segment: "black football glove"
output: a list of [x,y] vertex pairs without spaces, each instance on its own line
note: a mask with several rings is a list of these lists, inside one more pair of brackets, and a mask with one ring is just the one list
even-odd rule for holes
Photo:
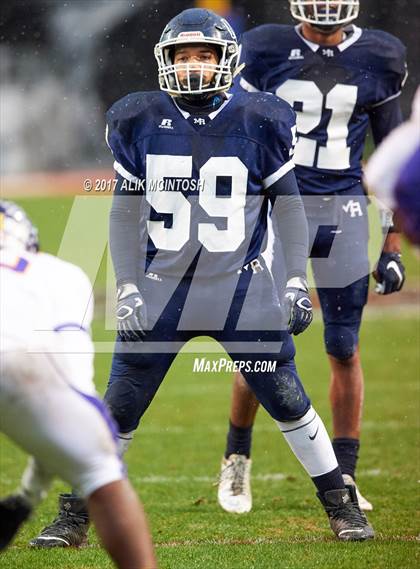
[[289,315],[288,330],[289,334],[297,335],[301,333],[312,323],[313,315],[312,304],[308,292],[306,281],[299,277],[294,277],[288,281],[286,287],[284,295],[286,311]]
[[403,286],[405,279],[405,269],[403,264],[401,261],[401,255],[398,253],[387,252],[382,252],[376,269],[373,274],[374,277],[377,282],[375,293],[386,295],[399,291]]
[[142,296],[135,285],[130,283],[127,283],[120,286],[117,291],[117,307],[116,311],[117,323],[117,328],[120,335],[125,341],[133,341],[142,339],[145,335],[147,326],[147,313],[145,304]]

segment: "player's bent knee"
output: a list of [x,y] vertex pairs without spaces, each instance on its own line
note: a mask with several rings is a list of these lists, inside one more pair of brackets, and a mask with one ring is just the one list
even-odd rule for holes
[[307,413],[311,406],[311,402],[310,402],[305,393],[305,398],[298,404],[286,406],[281,409],[277,415],[277,417],[273,417],[276,421],[285,422],[295,421],[300,419]]
[[150,401],[145,399],[145,393],[142,392],[140,387],[130,380],[119,379],[109,385],[104,398],[113,418],[117,424],[120,432],[127,432],[135,430],[139,423],[140,419],[147,407]]
[[358,330],[351,326],[329,324],[325,326],[324,335],[325,346],[328,354],[341,361],[349,360],[356,352],[358,344]]
[[310,407],[311,403],[295,370],[291,369],[286,366],[279,366],[270,378],[260,378],[254,383],[249,382],[254,390],[259,400],[274,420],[279,421],[289,421],[299,419],[307,412]]
[[277,406],[276,407],[276,415],[275,419],[281,421],[287,421],[296,420],[302,417],[307,412],[310,407],[311,403],[297,374],[297,372],[286,367],[279,367],[276,372],[275,376],[276,390],[275,390]]
[[72,484],[73,488],[77,488],[78,493],[84,498],[88,498],[100,489],[104,488],[109,485],[124,480],[126,476],[124,465],[115,453],[105,453],[94,455],[92,452],[92,457],[87,463],[84,469],[76,475],[73,475],[70,481]]

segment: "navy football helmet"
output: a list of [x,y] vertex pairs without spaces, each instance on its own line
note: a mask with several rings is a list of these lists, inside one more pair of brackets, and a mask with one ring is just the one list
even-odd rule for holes
[[[187,9],[172,19],[165,28],[159,41],[155,47],[154,52],[158,65],[160,89],[174,96],[188,95],[197,96],[207,93],[227,91],[231,86],[234,78],[239,72],[239,48],[236,36],[230,24],[224,19],[211,11],[203,9]],[[217,64],[203,63],[174,63],[175,46],[186,45],[199,45],[201,44],[208,45],[217,49],[219,59]],[[177,74],[185,70],[188,79],[187,84],[182,84]],[[204,75],[210,71],[214,73],[211,81],[206,83]],[[194,74],[194,80],[191,79]]]
[[0,249],[4,249],[9,248],[19,250],[24,250],[36,253],[39,249],[38,232],[36,227],[32,223],[22,208],[21,208],[13,202],[2,200],[0,202]]
[[296,19],[316,26],[328,26],[339,27],[344,25],[357,18],[359,11],[359,0],[290,0],[290,8],[292,16]]

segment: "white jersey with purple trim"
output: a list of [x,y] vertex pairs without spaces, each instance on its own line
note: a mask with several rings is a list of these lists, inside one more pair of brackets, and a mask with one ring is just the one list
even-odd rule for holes
[[35,254],[26,252],[15,254],[3,249],[0,253],[0,286],[1,290],[0,325],[0,352],[21,351],[46,353],[57,368],[66,382],[85,393],[95,393],[93,382],[93,358],[94,350],[90,335],[90,327],[93,314],[93,297],[91,282],[80,268],[48,254],[40,253]]
[[365,169],[365,181],[367,186],[383,203],[387,207],[395,210],[397,206],[396,201],[395,190],[397,182],[403,168],[420,145],[420,87],[418,87],[412,105],[412,112],[410,118],[393,131],[381,144],[372,155]]
[[[0,430],[35,458],[42,476],[36,488],[31,485],[31,491],[45,492],[56,474],[86,498],[98,488],[125,477],[125,471],[117,452],[115,427],[104,405],[96,396],[93,380],[93,358],[94,350],[89,331],[93,312],[92,287],[87,277],[80,268],[50,255],[25,253],[16,255],[2,249],[0,256],[1,313],[0,340],[1,349],[0,368]],[[32,476],[29,470],[24,476]]]

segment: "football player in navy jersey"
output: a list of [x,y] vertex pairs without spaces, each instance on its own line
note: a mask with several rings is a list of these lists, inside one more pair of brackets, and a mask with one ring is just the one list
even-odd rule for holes
[[[114,104],[107,114],[107,141],[113,153],[118,180],[110,218],[110,245],[118,285],[117,302],[118,335],[105,399],[119,428],[122,453],[126,450],[139,423],[183,343],[202,334],[218,340],[235,362],[248,362],[243,375],[273,419],[316,486],[318,496],[329,517],[331,527],[340,541],[373,539],[373,530],[359,507],[353,487],[346,487],[324,426],[305,393],[294,363],[295,350],[291,334],[304,331],[312,320],[312,308],[306,284],[308,238],[307,223],[291,160],[295,138],[295,114],[289,104],[268,93],[227,93],[238,70],[239,49],[234,32],[224,19],[207,10],[190,8],[170,21],[155,48],[161,91],[133,93]],[[264,245],[269,206],[274,229],[285,250],[285,287],[278,291],[260,253]],[[60,523],[48,527],[34,543],[39,546],[47,535],[53,537]],[[262,373],[260,363],[272,361],[276,365],[268,372]]]
[[[264,25],[246,32],[242,39],[242,61],[245,65],[237,88],[251,93],[270,92],[287,101],[296,110],[298,138],[294,156],[295,170],[309,225],[310,255],[324,322],[324,339],[331,370],[330,398],[333,417],[333,446],[346,483],[355,485],[355,472],[358,455],[363,401],[363,375],[359,352],[359,330],[363,309],[367,301],[369,278],[367,200],[362,184],[362,157],[367,128],[371,126],[375,145],[402,121],[398,98],[406,77],[405,48],[398,39],[383,31],[362,29],[350,23],[358,16],[359,0],[290,0],[291,14],[300,22],[296,27],[285,25]],[[219,503],[225,510],[238,513],[251,510],[252,502],[249,483],[251,434],[259,402],[239,373],[235,377],[229,430],[218,492]],[[378,293],[387,294],[400,290],[404,281],[404,268],[401,262],[399,236],[386,220],[383,228],[386,236],[380,259],[374,274]],[[366,511],[373,507],[356,488],[360,505]],[[273,259],[281,255],[280,246],[274,243]]]

